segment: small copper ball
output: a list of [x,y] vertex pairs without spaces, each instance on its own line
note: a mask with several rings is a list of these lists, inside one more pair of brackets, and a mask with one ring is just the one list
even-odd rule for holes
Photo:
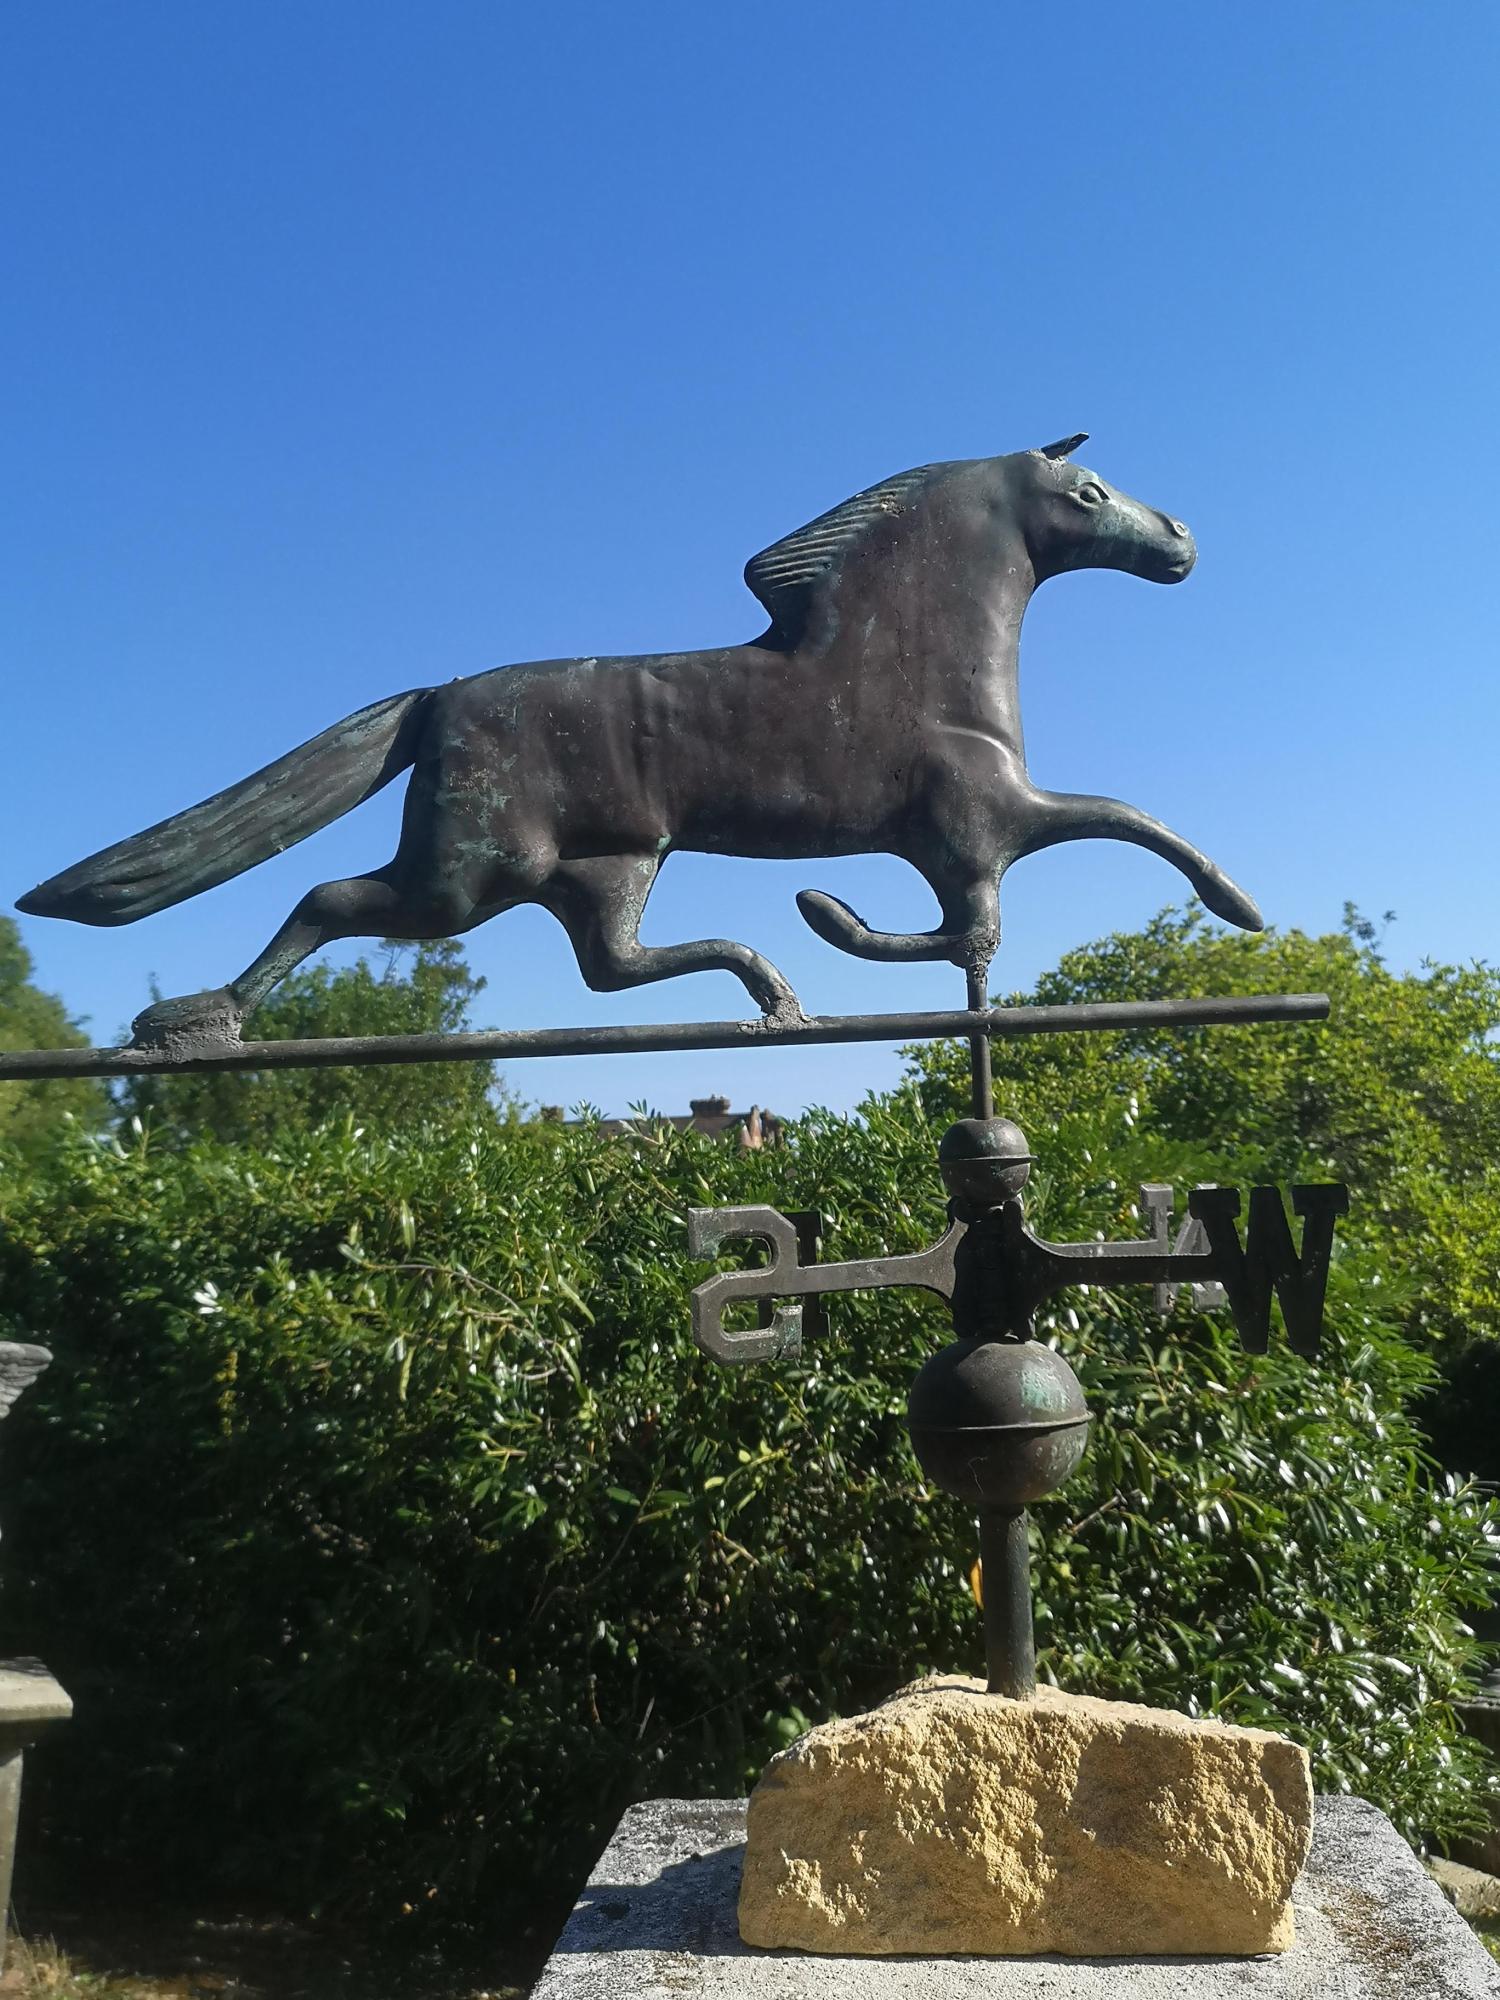
[[1019,1194],[1028,1179],[1032,1157],[1024,1131],[1012,1121],[1004,1118],[968,1119],[957,1122],[946,1131],[938,1147],[938,1160],[944,1184],[954,1199],[977,1208],[995,1207]]

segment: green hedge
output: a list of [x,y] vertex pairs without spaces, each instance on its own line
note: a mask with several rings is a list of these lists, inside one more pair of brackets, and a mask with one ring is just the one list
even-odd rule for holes
[[[7,1643],[45,1656],[77,1699],[77,1719],[34,1764],[33,1843],[71,1866],[133,1871],[184,1895],[217,1889],[387,1915],[522,1912],[573,1888],[623,1804],[650,1793],[734,1793],[805,1719],[867,1704],[922,1669],[978,1666],[971,1523],[920,1484],[902,1426],[909,1377],[944,1332],[941,1306],[912,1292],[834,1300],[830,1340],[799,1365],[722,1370],[698,1355],[687,1332],[686,1208],[759,1198],[825,1210],[829,1256],[918,1247],[942,1226],[932,1127],[911,1089],[850,1120],[803,1120],[784,1151],[755,1155],[665,1130],[632,1139],[546,1126],[371,1139],[348,1130],[288,1136],[277,1149],[76,1145],[48,1171],[0,1178],[0,1334],[49,1342],[59,1359],[2,1439]],[[1035,1517],[1035,1562],[1043,1668],[1064,1684],[1282,1726],[1312,1747],[1319,1786],[1363,1792],[1409,1829],[1452,1829],[1473,1815],[1480,1766],[1451,1716],[1473,1661],[1461,1611],[1482,1594],[1494,1520],[1471,1492],[1429,1474],[1405,1409],[1427,1368],[1393,1329],[1400,1309],[1356,1245],[1334,1268],[1328,1355],[1316,1371],[1283,1350],[1249,1362],[1222,1325],[1186,1314],[1158,1323],[1144,1294],[1065,1296],[1047,1330],[1079,1368],[1097,1418],[1085,1469]],[[1053,1236],[1131,1232],[1129,1113],[1111,1129],[1058,1133],[1033,1215]]]

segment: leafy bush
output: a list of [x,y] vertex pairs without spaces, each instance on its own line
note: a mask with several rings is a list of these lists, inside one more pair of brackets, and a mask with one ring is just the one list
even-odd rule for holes
[[[6,1429],[7,1623],[13,1644],[43,1654],[76,1696],[78,1717],[36,1763],[32,1803],[53,1854],[201,1891],[215,1885],[379,1913],[532,1910],[549,1889],[567,1897],[622,1806],[636,1796],[739,1791],[804,1719],[865,1706],[922,1669],[979,1666],[971,1522],[923,1486],[904,1437],[904,1398],[915,1367],[947,1335],[938,1303],[906,1291],[833,1300],[831,1338],[799,1364],[724,1371],[697,1354],[687,1333],[686,1208],[758,1198],[825,1211],[829,1257],[919,1247],[942,1226],[933,1123],[910,1088],[849,1119],[802,1120],[785,1150],[755,1155],[664,1129],[607,1139],[588,1129],[478,1125],[400,1136],[291,1131],[272,1150],[78,1146],[38,1177],[0,1184],[0,1332],[51,1342],[59,1361]],[[1311,1747],[1320,1786],[1362,1791],[1409,1829],[1452,1829],[1474,1816],[1481,1765],[1451,1714],[1474,1657],[1460,1614],[1483,1593],[1494,1516],[1467,1488],[1431,1477],[1405,1409],[1430,1370],[1396,1330],[1411,1309],[1356,1239],[1332,1275],[1328,1352],[1317,1370],[1275,1348],[1252,1362],[1214,1320],[1152,1317],[1148,1293],[1064,1295],[1048,1330],[1079,1368],[1097,1418],[1084,1470],[1035,1516],[1034,1549],[1043,1668],[1064,1684],[1283,1726]],[[1031,1137],[1045,1153],[1032,1214],[1054,1236],[1131,1232],[1129,1175],[1201,1179],[1202,1159],[1142,1135],[1127,1100],[1105,1097]]]
[[[0,915],[0,1051],[81,1046],[89,1039],[58,998],[35,987],[33,962],[13,919]],[[75,1124],[89,1129],[102,1123],[106,1109],[105,1093],[97,1082],[83,1079],[8,1083],[0,1087],[0,1144],[32,1158],[48,1152],[60,1134]]]

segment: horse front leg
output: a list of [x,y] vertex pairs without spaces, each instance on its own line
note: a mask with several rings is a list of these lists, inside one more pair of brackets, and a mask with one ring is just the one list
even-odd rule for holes
[[982,984],[999,942],[998,864],[956,872],[951,878],[932,865],[918,864],[937,895],[943,915],[939,927],[925,932],[903,933],[872,930],[847,903],[823,891],[803,890],[795,898],[806,923],[826,942],[852,955],[876,962],[951,962],[963,968],[973,981]]
[[1209,911],[1223,920],[1251,932],[1265,928],[1258,904],[1206,855],[1157,820],[1126,802],[1105,796],[1033,790],[1028,801],[1034,823],[1010,856],[1013,860],[1056,844],[1088,838],[1103,838],[1129,842],[1152,851],[1179,868]]

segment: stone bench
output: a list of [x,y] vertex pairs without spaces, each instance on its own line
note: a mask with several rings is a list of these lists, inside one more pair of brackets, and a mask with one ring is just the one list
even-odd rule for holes
[[38,1661],[26,1659],[0,1660],[0,1962],[3,1966],[18,1827],[24,1750],[53,1724],[70,1718],[73,1702],[48,1670]]
[[1346,2000],[1500,2000],[1500,1970],[1382,1813],[1359,1799],[1320,1798],[1317,1802],[1312,1852],[1293,1893],[1298,1940],[1287,1952],[1259,1958],[852,1958],[750,1950],[739,1938],[736,1909],[745,1832],[745,1801],[654,1801],[629,1809],[586,1886],[531,2000]]

